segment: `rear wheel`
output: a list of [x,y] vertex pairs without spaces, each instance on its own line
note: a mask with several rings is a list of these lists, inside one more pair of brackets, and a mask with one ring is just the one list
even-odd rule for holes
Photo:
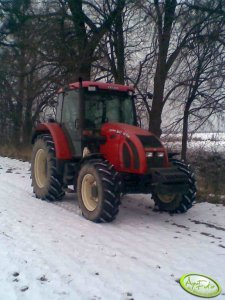
[[31,169],[31,174],[33,190],[37,198],[41,198],[43,200],[47,200],[52,201],[57,200],[61,200],[65,193],[62,188],[61,179],[57,172],[56,167],[56,163],[55,150],[54,143],[51,136],[46,134],[47,135],[42,135],[37,138],[34,145],[32,154]]
[[97,159],[95,160],[91,160],[84,164],[80,170],[77,182],[77,191],[79,206],[85,218],[92,221],[97,222],[110,222],[114,220],[119,211],[120,200],[119,185],[118,174],[108,162],[104,160]]
[[159,210],[172,212],[173,213],[183,213],[185,212],[192,207],[194,200],[195,202],[196,194],[196,183],[195,179],[194,174],[191,170],[186,164],[179,160],[175,159],[172,159],[169,161],[188,177],[188,181],[189,187],[188,191],[184,194],[173,194],[169,195],[159,194],[152,193],[152,197],[154,200],[156,205],[159,209]]

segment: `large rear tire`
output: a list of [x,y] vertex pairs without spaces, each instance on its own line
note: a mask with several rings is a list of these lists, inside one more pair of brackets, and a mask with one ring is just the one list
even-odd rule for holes
[[89,220],[95,222],[110,222],[114,220],[119,211],[120,200],[119,185],[118,174],[108,162],[100,159],[91,160],[84,164],[80,170],[77,182],[77,191],[79,206],[81,210],[84,217]]
[[173,213],[184,213],[189,209],[191,208],[196,198],[196,181],[194,175],[194,174],[190,168],[183,162],[179,160],[175,159],[170,159],[171,164],[175,166],[188,177],[188,182],[189,186],[188,191],[184,194],[161,195],[160,194],[152,193],[152,198],[154,199],[155,203],[159,210],[163,211],[167,211]]
[[61,200],[65,193],[62,188],[61,179],[57,172],[56,165],[56,159],[54,143],[51,136],[47,134],[39,136],[36,140],[33,148],[31,164],[31,174],[33,190],[36,197],[41,199],[50,201]]

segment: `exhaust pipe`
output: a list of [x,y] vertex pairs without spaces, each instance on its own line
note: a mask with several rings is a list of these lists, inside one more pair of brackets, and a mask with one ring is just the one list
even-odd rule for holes
[[82,79],[83,78],[79,77],[79,118],[80,120],[79,124],[79,128],[81,139],[83,138],[83,133],[85,122],[85,104],[84,89],[82,83]]

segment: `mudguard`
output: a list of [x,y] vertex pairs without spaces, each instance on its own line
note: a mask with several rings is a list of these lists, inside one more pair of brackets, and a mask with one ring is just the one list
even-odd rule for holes
[[37,126],[32,136],[32,144],[33,144],[37,136],[41,134],[50,133],[53,139],[55,146],[56,158],[62,160],[68,160],[72,159],[72,154],[69,145],[68,141],[61,127],[56,123],[42,123]]

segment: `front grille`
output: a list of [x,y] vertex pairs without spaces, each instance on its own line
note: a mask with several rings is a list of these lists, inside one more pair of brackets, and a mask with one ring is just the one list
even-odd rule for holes
[[142,144],[144,147],[145,148],[162,148],[162,144],[161,143],[156,137],[151,135],[147,136],[137,135],[137,136],[140,140]]
[[164,157],[157,157],[156,154],[155,152],[153,157],[147,157],[147,168],[148,170],[152,168],[160,168],[164,167]]
[[139,169],[140,165],[140,162],[138,152],[133,142],[130,140],[126,138],[126,142],[127,142],[132,152],[134,160],[134,169]]
[[124,144],[123,147],[123,159],[125,168],[130,168],[131,164],[131,157],[129,151],[129,150],[126,144]]

